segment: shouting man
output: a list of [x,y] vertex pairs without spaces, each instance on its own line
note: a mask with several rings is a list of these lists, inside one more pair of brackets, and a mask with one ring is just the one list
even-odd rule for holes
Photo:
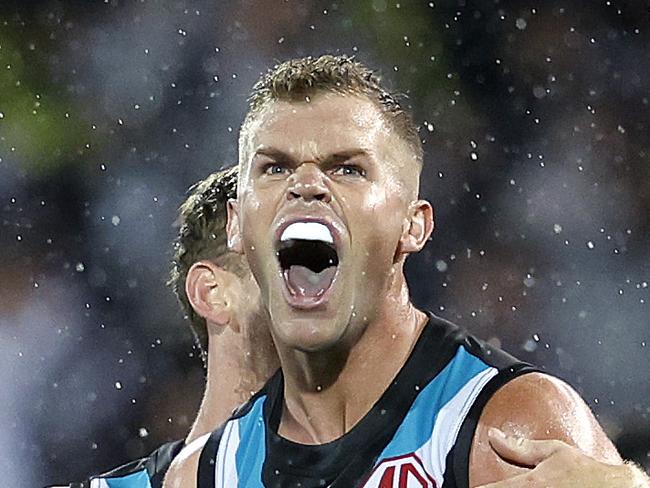
[[[211,431],[228,418],[235,407],[244,402],[264,383],[277,367],[277,358],[269,337],[266,314],[260,309],[259,290],[241,256],[227,250],[225,225],[226,221],[226,201],[236,195],[237,168],[230,168],[213,174],[193,187],[188,198],[181,206],[178,220],[179,234],[174,247],[174,259],[169,284],[176,294],[194,332],[207,368],[206,392],[195,422],[186,439],[163,445],[150,455],[104,474],[70,486],[82,488],[86,487],[159,488],[171,462],[186,442],[189,453],[195,445],[200,448],[205,441],[204,433]],[[571,450],[555,441],[528,441],[513,445],[514,439],[502,438],[495,445],[501,454],[520,463],[537,463],[550,456],[555,465],[543,464],[531,473],[533,477],[546,480],[550,476],[572,482],[566,486],[586,486],[584,480],[593,478],[594,469],[600,479],[607,479],[611,467],[594,463],[576,450]],[[209,307],[195,310],[189,302],[200,304],[194,292],[203,289],[212,289],[213,298]],[[207,274],[213,277],[209,280],[197,279]],[[559,459],[554,450],[564,453]],[[179,456],[177,463],[182,464],[183,456]]]
[[[527,482],[534,471],[546,473],[539,486],[575,486],[550,483],[552,468],[542,469],[555,452],[577,452],[566,446],[572,445],[592,457],[593,466],[605,467],[594,480],[602,486],[633,486],[640,473],[624,463],[586,405],[569,386],[468,335],[454,325],[416,309],[410,301],[402,266],[409,254],[422,250],[433,229],[432,205],[418,197],[423,154],[416,127],[393,95],[387,92],[368,68],[346,57],[324,56],[290,61],[276,67],[256,84],[240,136],[239,193],[229,206],[228,237],[231,249],[246,256],[271,319],[270,329],[282,368],[265,387],[207,440],[201,449],[188,450],[165,482],[171,486],[204,488],[247,487],[473,487],[512,478],[502,486],[537,486]],[[509,443],[502,432],[532,439],[555,439],[525,462],[511,463],[516,446]],[[210,309],[199,291],[192,303],[195,309]],[[540,462],[547,457],[533,472],[525,469]]]

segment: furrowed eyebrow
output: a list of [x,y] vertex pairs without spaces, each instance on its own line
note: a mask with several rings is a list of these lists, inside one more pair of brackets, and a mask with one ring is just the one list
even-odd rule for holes
[[[338,164],[357,156],[369,156],[369,153],[365,150],[360,148],[341,151],[324,157],[318,157],[316,161],[326,166],[330,166]],[[289,163],[295,166],[299,164],[293,156],[283,151],[273,148],[260,148],[254,153],[253,158],[260,156],[264,156],[276,161],[280,161]]]
[[291,155],[279,150],[272,148],[261,148],[256,151],[253,156],[254,158],[258,156],[265,156],[276,161],[284,161],[292,163],[295,163],[295,159]]
[[332,166],[346,161],[354,157],[359,156],[369,156],[368,152],[362,149],[352,149],[333,154],[325,158],[323,162],[326,166]]

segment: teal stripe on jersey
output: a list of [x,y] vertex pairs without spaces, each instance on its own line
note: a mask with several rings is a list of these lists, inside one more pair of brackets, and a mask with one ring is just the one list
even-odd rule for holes
[[261,476],[263,464],[266,454],[266,444],[263,411],[264,401],[268,398],[264,395],[257,399],[248,413],[237,420],[239,429],[239,438],[246,441],[237,445],[236,460],[236,468],[238,476],[238,486],[242,487],[251,488],[257,487],[263,488]]
[[435,422],[440,411],[468,382],[478,374],[491,367],[477,357],[469,353],[464,347],[460,347],[452,360],[423,390],[417,397],[399,428],[390,442],[379,457],[378,462],[384,459],[403,455],[414,452],[424,445],[430,438]]

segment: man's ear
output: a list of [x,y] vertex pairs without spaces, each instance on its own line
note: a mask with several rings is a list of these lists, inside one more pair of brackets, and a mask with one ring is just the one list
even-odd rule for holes
[[226,229],[228,241],[228,248],[232,251],[243,255],[243,248],[241,240],[239,209],[237,200],[233,199],[229,199],[227,203],[227,222]]
[[430,236],[434,228],[434,213],[432,205],[427,200],[417,200],[410,205],[408,218],[405,223],[400,241],[399,252],[402,254],[408,254],[418,252],[423,248]]
[[232,274],[210,261],[202,260],[193,264],[189,270],[185,282],[185,290],[190,304],[196,313],[205,319],[209,329],[212,324],[223,327],[228,326],[235,326],[233,319],[233,305],[231,297]]

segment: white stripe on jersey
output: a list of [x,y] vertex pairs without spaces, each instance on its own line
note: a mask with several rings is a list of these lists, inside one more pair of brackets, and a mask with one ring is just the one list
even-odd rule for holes
[[179,462],[183,463],[197,452],[200,452],[203,447],[206,443],[211,434],[210,432],[202,435],[184,446],[174,459],[174,462]]
[[236,462],[236,455],[239,444],[239,418],[228,422],[224,430],[219,446],[216,457],[215,478],[214,488],[233,488],[237,486],[238,482],[238,476]]
[[438,414],[430,437],[425,444],[416,451],[416,455],[421,459],[427,471],[441,484],[445,473],[447,456],[455,443],[463,422],[467,416],[478,395],[489,381],[498,374],[498,369],[490,367],[471,378],[451,400],[442,407]]
[[90,480],[90,488],[110,488],[108,484],[104,479],[99,478],[95,478]]

